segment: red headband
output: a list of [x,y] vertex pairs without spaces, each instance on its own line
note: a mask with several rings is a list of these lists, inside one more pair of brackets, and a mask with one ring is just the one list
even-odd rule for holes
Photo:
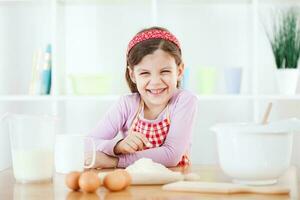
[[129,52],[136,44],[137,44],[143,41],[150,39],[162,39],[167,40],[172,42],[181,50],[179,42],[175,36],[169,32],[167,31],[157,29],[153,29],[151,30],[145,31],[138,34],[130,41],[127,50],[127,56]]

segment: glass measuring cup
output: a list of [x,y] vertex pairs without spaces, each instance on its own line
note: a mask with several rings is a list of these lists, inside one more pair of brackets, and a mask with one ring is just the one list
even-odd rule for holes
[[30,182],[41,182],[48,181],[52,180],[54,169],[54,149],[55,131],[56,127],[57,119],[49,116],[39,115],[11,114],[7,114],[2,118],[6,121],[8,121],[9,127],[9,134],[10,138],[11,146],[13,169],[14,176],[17,182],[25,183]]

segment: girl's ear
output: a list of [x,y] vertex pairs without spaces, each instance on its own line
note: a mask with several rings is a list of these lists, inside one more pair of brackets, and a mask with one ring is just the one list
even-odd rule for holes
[[184,65],[182,62],[178,67],[178,80],[181,80],[183,76],[184,72]]
[[135,82],[136,84],[136,81],[134,73],[132,69],[128,66],[127,67],[129,71],[129,74],[130,78],[134,84]]

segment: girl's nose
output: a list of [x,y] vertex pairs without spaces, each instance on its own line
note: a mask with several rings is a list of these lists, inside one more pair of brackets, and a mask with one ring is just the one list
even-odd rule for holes
[[151,76],[151,81],[150,79],[151,84],[157,84],[161,83],[161,77],[158,75],[155,74]]

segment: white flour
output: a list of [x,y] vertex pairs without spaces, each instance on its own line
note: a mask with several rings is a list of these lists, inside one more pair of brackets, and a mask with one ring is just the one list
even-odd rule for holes
[[141,158],[131,165],[126,168],[127,171],[131,173],[171,173],[173,172],[167,168],[163,165],[158,163],[153,162],[151,159],[145,158]]

